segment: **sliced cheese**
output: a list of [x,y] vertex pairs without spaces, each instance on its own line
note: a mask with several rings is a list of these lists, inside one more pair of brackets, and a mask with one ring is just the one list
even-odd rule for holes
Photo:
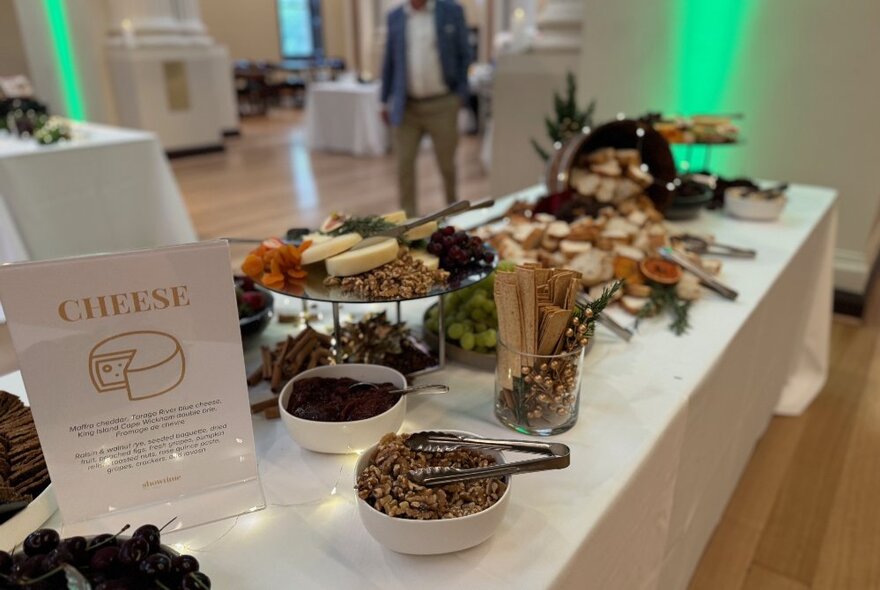
[[302,254],[302,264],[307,265],[319,262],[342,253],[350,249],[357,244],[363,239],[359,233],[352,233],[344,234],[319,243],[314,243]]
[[349,251],[327,259],[326,264],[327,273],[332,276],[350,276],[366,272],[388,263],[396,259],[399,247],[397,241],[392,238],[387,238],[365,248]]
[[416,227],[415,227],[404,234],[404,239],[408,241],[415,241],[429,238],[434,232],[438,230],[438,224],[435,220]]
[[399,210],[381,216],[383,220],[394,224],[399,225],[406,221],[407,216],[405,210]]
[[316,232],[303,235],[301,239],[303,241],[311,241],[313,246],[322,243],[329,241],[334,237]]
[[427,269],[433,271],[439,269],[439,258],[436,256],[425,251],[419,250],[412,250],[410,254],[413,260],[420,261],[424,264]]

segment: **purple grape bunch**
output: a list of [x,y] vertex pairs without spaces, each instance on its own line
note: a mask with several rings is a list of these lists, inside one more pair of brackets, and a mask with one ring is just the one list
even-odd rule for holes
[[191,590],[210,590],[211,580],[199,570],[199,562],[192,555],[178,555],[162,547],[160,541],[161,528],[150,524],[139,527],[128,539],[120,536],[128,527],[114,535],[102,534],[88,539],[78,536],[62,539],[56,530],[40,529],[33,532],[23,542],[21,550],[12,554],[0,550],[0,589],[41,589],[48,590],[69,588],[68,579],[74,577],[87,581],[94,590],[139,590],[144,589]]
[[440,267],[449,271],[454,271],[474,263],[490,263],[494,261],[494,253],[488,249],[480,238],[475,236],[468,236],[464,231],[458,231],[452,226],[446,226],[432,234],[426,251],[440,258]]

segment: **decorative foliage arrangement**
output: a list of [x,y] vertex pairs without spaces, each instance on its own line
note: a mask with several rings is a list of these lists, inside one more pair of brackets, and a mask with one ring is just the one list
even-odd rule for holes
[[[592,127],[596,101],[592,100],[585,110],[580,109],[577,104],[577,85],[575,76],[569,71],[566,78],[566,91],[564,96],[554,91],[554,116],[545,118],[547,133],[554,147],[562,144],[572,136],[583,132],[584,128]],[[545,162],[550,159],[552,151],[545,149],[533,138],[530,142],[538,154]]]
[[672,319],[669,328],[677,335],[682,335],[690,328],[689,311],[693,301],[681,299],[678,294],[674,285],[669,286],[657,284],[652,284],[649,300],[639,313],[638,318],[652,317],[666,311],[671,315]]

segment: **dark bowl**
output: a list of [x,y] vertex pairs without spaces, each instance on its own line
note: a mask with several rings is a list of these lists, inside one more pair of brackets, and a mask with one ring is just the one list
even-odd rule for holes
[[649,124],[635,120],[625,119],[614,121],[598,126],[589,133],[576,135],[568,140],[564,146],[555,152],[548,164],[546,182],[549,194],[561,193],[568,189],[572,167],[579,164],[589,154],[599,149],[609,147],[617,149],[639,149],[643,162],[656,181],[645,191],[659,211],[663,212],[671,204],[672,194],[667,187],[678,175],[670,147],[666,139]]
[[266,307],[256,314],[239,319],[240,327],[240,331],[243,338],[254,336],[263,332],[270,322],[274,312],[274,300],[273,295],[268,291],[258,286],[254,290],[260,291],[266,299]]
[[683,195],[673,194],[672,204],[665,210],[664,215],[668,220],[688,220],[696,218],[699,214],[700,210],[708,205],[713,199],[713,190],[707,186],[699,185],[695,182],[690,182],[693,192],[698,185],[700,190],[691,194]]

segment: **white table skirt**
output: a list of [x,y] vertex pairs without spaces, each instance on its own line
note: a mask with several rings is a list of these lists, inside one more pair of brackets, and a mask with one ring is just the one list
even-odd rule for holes
[[[261,477],[270,506],[265,510],[168,536],[178,549],[194,552],[218,588],[320,587],[397,588],[525,588],[668,589],[685,588],[706,543],[722,513],[743,468],[781,398],[784,410],[804,406],[825,382],[830,321],[831,263],[835,218],[833,190],[793,186],[789,205],[780,223],[762,224],[732,221],[707,212],[689,228],[714,232],[719,241],[756,247],[760,252],[756,261],[726,260],[723,278],[741,292],[735,303],[709,295],[692,308],[693,331],[679,338],[668,332],[665,319],[648,320],[628,345],[601,331],[587,360],[579,422],[571,431],[554,438],[573,447],[569,469],[516,477],[508,515],[493,538],[478,547],[452,555],[427,557],[397,555],[376,544],[360,525],[352,486],[355,457],[324,456],[300,450],[289,438],[281,422],[254,418]],[[403,430],[457,428],[497,437],[517,436],[497,423],[492,414],[493,374],[454,365],[423,380],[448,382],[451,394],[412,400]],[[417,322],[429,301],[405,305],[406,319]],[[273,325],[268,336],[279,336],[283,328]]]
[[389,149],[388,129],[381,120],[380,86],[376,83],[362,84],[347,81],[314,83],[309,85],[306,106],[306,122],[307,142],[310,149],[346,153],[361,156],[383,156]]
[[78,140],[53,146],[39,147],[32,143],[10,138],[0,139],[0,192],[30,258],[36,260],[105,252],[122,251],[196,241],[196,235],[168,163],[154,135],[150,133],[91,124],[77,124],[73,127]]

